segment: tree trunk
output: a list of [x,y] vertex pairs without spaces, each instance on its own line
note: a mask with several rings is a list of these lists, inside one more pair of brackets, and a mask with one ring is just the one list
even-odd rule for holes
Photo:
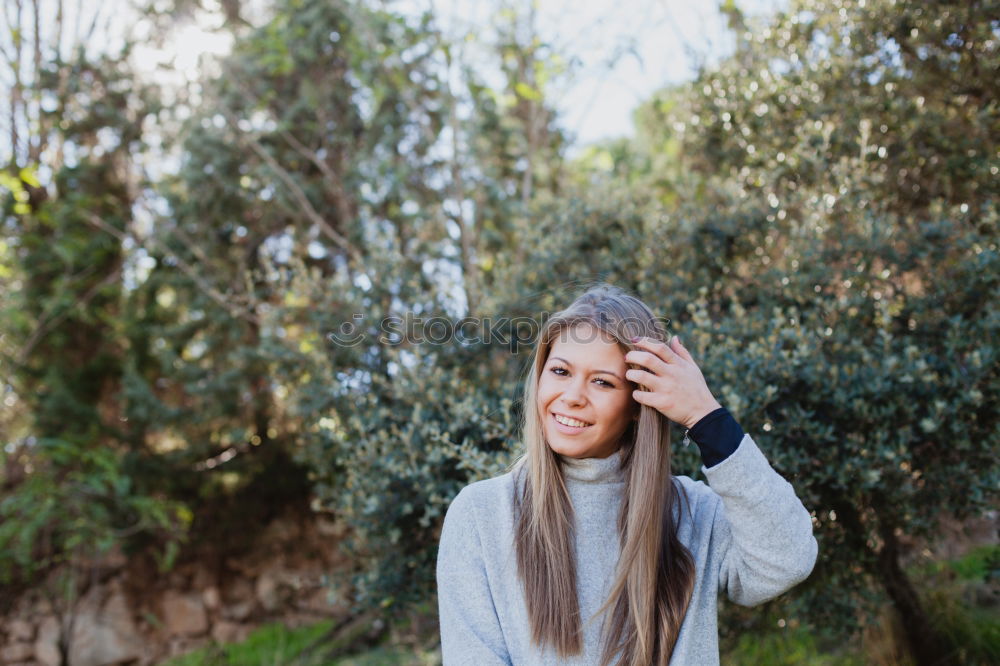
[[883,543],[879,550],[871,546],[871,539],[866,538],[873,526],[862,521],[860,513],[854,503],[834,500],[833,505],[839,518],[844,524],[850,540],[855,548],[866,550],[874,555],[874,575],[881,583],[893,606],[900,616],[906,646],[917,666],[944,666],[955,663],[955,650],[950,640],[936,629],[928,617],[912,584],[899,563],[899,543],[893,532],[894,526],[886,519],[877,519],[877,532]]
[[937,630],[928,617],[912,584],[899,563],[899,544],[892,527],[885,521],[879,520],[879,534],[883,541],[882,549],[877,553],[876,564],[879,576],[885,590],[902,620],[903,634],[917,666],[943,666],[954,663],[957,652],[949,639]]

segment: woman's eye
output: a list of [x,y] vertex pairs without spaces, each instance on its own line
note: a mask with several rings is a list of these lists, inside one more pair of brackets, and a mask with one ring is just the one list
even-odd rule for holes
[[[566,369],[559,367],[552,367],[549,371],[558,375],[556,376],[564,376],[568,375],[568,371]],[[602,385],[611,388],[615,388],[614,384],[604,379],[599,378],[594,380]]]

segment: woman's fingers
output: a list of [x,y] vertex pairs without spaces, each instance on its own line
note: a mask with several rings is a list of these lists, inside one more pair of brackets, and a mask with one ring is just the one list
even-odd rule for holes
[[652,338],[644,337],[639,337],[633,341],[635,345],[639,347],[647,353],[653,354],[664,363],[669,364],[678,362],[683,358],[666,343]]
[[643,369],[628,369],[625,373],[626,379],[641,385],[648,387],[658,385],[660,378],[658,375],[654,374]]
[[664,375],[668,370],[668,364],[656,355],[649,352],[632,350],[625,355],[625,359],[626,363],[635,365],[640,369],[657,376]]
[[625,356],[626,363],[644,366],[640,369],[630,367],[625,374],[627,379],[648,388],[648,391],[633,390],[633,398],[641,404],[654,407],[668,418],[687,427],[692,427],[700,417],[720,406],[709,390],[700,369],[675,335],[669,344],[648,338],[638,338],[632,342],[643,349],[629,351]]
[[661,376],[670,373],[670,364],[677,364],[683,360],[678,354],[661,342],[659,347],[654,349],[651,345],[645,350],[631,350],[625,354],[625,361],[638,366],[657,376]]

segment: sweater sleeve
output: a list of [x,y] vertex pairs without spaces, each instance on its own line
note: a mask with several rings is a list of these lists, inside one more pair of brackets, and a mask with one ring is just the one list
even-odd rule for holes
[[446,513],[439,542],[436,572],[441,643],[443,666],[474,664],[486,666],[507,665],[511,663],[487,578],[472,499],[467,486],[453,500]]
[[792,486],[772,468],[751,437],[746,433],[735,452],[717,465],[702,468],[711,488],[720,498],[716,505],[712,527],[712,548],[716,555],[714,561],[719,562],[719,590],[726,590],[729,599],[740,605],[753,606],[778,596],[807,578],[812,571],[818,554],[818,545],[813,533],[811,516],[797,496]]
[[744,431],[726,407],[720,407],[701,418],[688,432],[691,439],[695,441],[699,448],[703,462],[706,467],[712,467],[727,458],[736,450],[742,440]]

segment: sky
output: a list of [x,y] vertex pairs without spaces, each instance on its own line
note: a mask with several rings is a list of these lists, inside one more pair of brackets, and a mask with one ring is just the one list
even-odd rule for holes
[[[632,112],[658,88],[692,78],[698,62],[715,62],[730,52],[734,45],[717,4],[680,0],[536,0],[536,27],[541,40],[574,64],[570,75],[554,83],[549,91],[575,149],[598,140],[632,134]],[[224,55],[232,44],[227,34],[211,30],[221,21],[219,12],[200,12],[197,22],[180,28],[164,48],[142,47],[135,53],[141,64],[151,68],[164,65],[175,80],[196,77],[201,54]],[[431,6],[443,32],[457,41],[469,33],[482,33],[490,24],[497,3],[480,0],[395,0],[385,3],[401,12],[417,14]],[[787,5],[787,0],[739,0],[738,4],[746,14],[767,15]],[[212,9],[218,0],[205,0],[205,6]],[[518,6],[528,7],[528,0],[524,0]]]
[[[580,146],[597,140],[632,134],[632,112],[655,91],[665,85],[692,79],[698,62],[714,62],[731,52],[734,44],[716,2],[695,2],[687,0],[537,0],[536,19],[540,38],[569,59],[579,59],[572,78],[564,83],[554,96],[565,128]],[[450,0],[422,0],[432,4],[446,34],[457,35],[489,25],[492,3]],[[787,0],[738,0],[737,5],[748,15],[767,15],[787,5]]]

